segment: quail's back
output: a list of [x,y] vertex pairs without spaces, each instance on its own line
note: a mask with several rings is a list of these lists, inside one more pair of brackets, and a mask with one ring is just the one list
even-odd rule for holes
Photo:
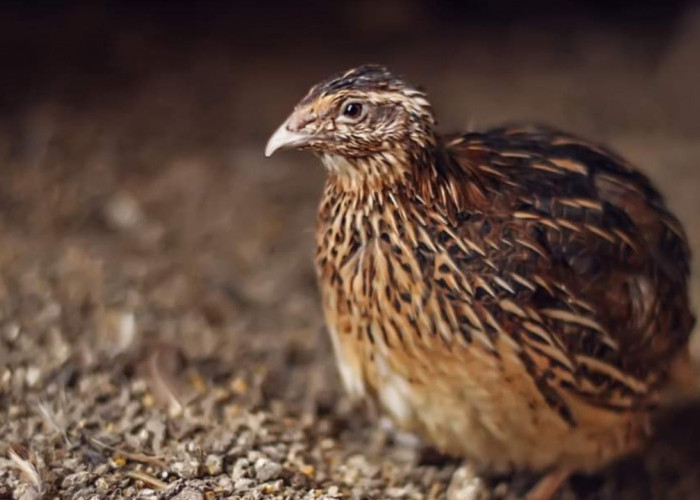
[[268,153],[285,146],[317,151],[329,172],[318,216],[316,263],[327,323],[342,378],[350,393],[377,401],[399,426],[418,432],[443,452],[468,457],[490,467],[593,469],[637,447],[647,434],[650,412],[659,402],[677,367],[687,361],[687,340],[694,321],[688,302],[689,251],[683,229],[647,178],[614,153],[565,133],[536,126],[515,126],[449,137],[437,135],[432,110],[424,93],[377,66],[366,66],[343,73],[312,88],[268,144]]

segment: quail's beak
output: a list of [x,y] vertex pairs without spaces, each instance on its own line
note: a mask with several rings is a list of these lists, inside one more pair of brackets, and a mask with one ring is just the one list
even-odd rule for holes
[[302,133],[296,131],[299,120],[294,112],[272,135],[268,141],[265,150],[265,156],[269,157],[275,152],[284,149],[290,149],[305,145],[309,142],[312,136],[308,134]]

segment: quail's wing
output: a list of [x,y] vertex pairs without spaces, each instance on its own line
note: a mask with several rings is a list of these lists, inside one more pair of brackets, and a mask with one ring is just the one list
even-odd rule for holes
[[482,207],[465,220],[455,217],[461,239],[477,242],[484,248],[487,266],[482,269],[473,269],[479,262],[466,259],[459,264],[466,273],[479,273],[493,291],[492,297],[482,297],[480,303],[499,324],[503,322],[525,347],[523,354],[536,377],[546,377],[551,367],[572,372],[564,385],[601,404],[624,400],[631,404],[648,389],[647,384],[661,379],[671,357],[685,344],[694,320],[688,306],[689,251],[683,229],[647,178],[611,152],[568,135],[543,128],[523,127],[498,129],[459,137],[448,142],[449,157],[465,172],[463,183],[472,185],[465,191],[481,193]]

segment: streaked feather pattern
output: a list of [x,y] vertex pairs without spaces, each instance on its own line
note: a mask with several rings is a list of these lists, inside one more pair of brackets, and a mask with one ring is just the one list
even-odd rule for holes
[[[377,400],[401,426],[418,431],[444,452],[465,455],[492,467],[546,469],[555,466],[592,469],[638,446],[648,431],[648,417],[667,382],[673,360],[683,357],[694,320],[688,305],[689,252],[683,229],[648,179],[615,154],[566,133],[538,126],[520,125],[447,137],[435,134],[432,111],[425,95],[378,67],[362,67],[315,86],[294,113],[315,118],[302,129],[310,137],[303,147],[319,152],[329,173],[318,215],[316,260],[324,310],[343,378],[350,392]],[[367,97],[368,117],[347,129],[335,118],[340,101]]]

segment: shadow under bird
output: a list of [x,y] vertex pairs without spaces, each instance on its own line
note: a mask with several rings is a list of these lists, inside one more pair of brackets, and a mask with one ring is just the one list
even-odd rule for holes
[[688,338],[694,323],[688,300],[689,250],[683,228],[649,180],[626,161],[602,147],[557,130],[525,125],[450,136],[439,135],[427,94],[378,66],[359,66],[315,85],[268,141],[266,155],[288,148],[314,151],[328,171],[316,227],[316,265],[325,316],[342,380],[350,394],[377,402],[399,427],[415,432],[442,452],[465,458],[487,471],[526,470],[545,474],[527,498],[541,500],[551,498],[572,471],[589,472],[641,447],[650,433],[653,410],[667,401],[670,389],[691,384]]

